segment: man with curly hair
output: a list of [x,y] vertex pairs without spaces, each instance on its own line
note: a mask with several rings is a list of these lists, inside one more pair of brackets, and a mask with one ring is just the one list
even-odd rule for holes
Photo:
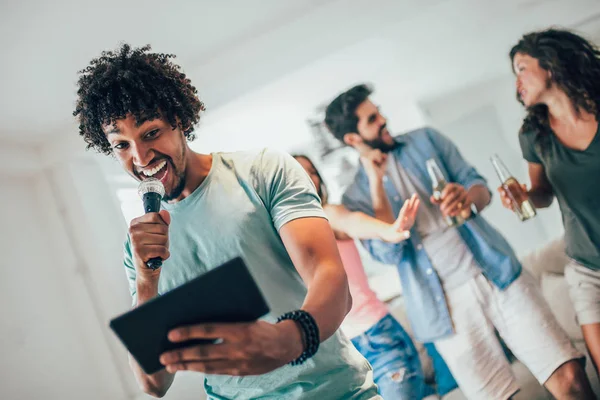
[[[387,173],[384,179],[384,189],[391,202],[394,213],[398,213],[404,201],[416,193],[421,202],[413,226],[406,226],[411,232],[410,238],[400,243],[387,243],[374,239],[362,241],[370,252],[379,261],[396,265],[400,276],[408,315],[417,340],[434,343],[462,390],[469,399],[504,400],[512,397],[520,388],[496,334],[496,330],[513,353],[557,399],[593,399],[594,395],[582,366],[583,355],[576,350],[552,313],[531,275],[524,271],[514,252],[504,237],[479,214],[490,202],[491,194],[483,177],[464,159],[455,145],[445,136],[428,126],[394,137],[388,129],[386,119],[369,97],[373,91],[366,85],[357,85],[336,97],[327,107],[325,121],[334,136],[360,153],[368,152],[375,148],[387,154]],[[344,194],[342,202],[350,210],[375,215],[365,169],[361,166],[353,182]],[[435,159],[448,183],[439,197],[433,196],[432,183],[425,167],[428,159]],[[450,227],[444,218],[460,215],[467,222]]]
[[[134,305],[139,305],[241,254],[271,307],[271,313],[261,320],[252,323],[226,324],[205,324],[175,329],[169,332],[169,340],[219,339],[215,344],[197,345],[165,353],[160,358],[166,369],[151,375],[146,375],[130,356],[130,363],[142,390],[159,398],[167,392],[177,370],[205,372],[205,389],[210,399],[305,399],[379,399],[369,364],[338,329],[351,305],[347,281],[332,231],[325,217],[314,187],[300,165],[289,155],[271,151],[201,154],[192,151],[186,142],[193,139],[194,128],[204,107],[190,81],[171,60],[172,55],[151,53],[149,47],[134,49],[125,44],[114,52],[104,52],[81,72],[75,115],[80,122],[80,133],[91,148],[115,157],[132,177],[139,181],[152,177],[162,181],[166,193],[161,212],[145,214],[131,222],[125,248],[124,261]],[[156,257],[163,258],[163,266],[155,270],[146,267],[146,261]]]

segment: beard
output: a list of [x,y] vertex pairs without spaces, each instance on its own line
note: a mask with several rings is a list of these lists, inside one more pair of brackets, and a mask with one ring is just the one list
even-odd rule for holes
[[172,163],[172,169],[174,172],[174,185],[170,192],[165,192],[163,199],[163,201],[169,201],[178,198],[182,193],[185,186],[186,181],[184,172],[176,172],[175,168]]
[[379,138],[372,140],[368,141],[363,139],[363,142],[373,149],[377,149],[385,153],[386,153],[392,150],[396,147],[397,147],[397,143],[389,144],[384,141],[380,138]]
[[377,149],[385,153],[386,153],[394,149],[398,145],[395,141],[391,144],[385,142],[382,138],[384,129],[386,129],[387,123],[380,128],[379,132],[378,137],[372,140],[367,140],[363,138],[363,142],[367,145],[373,149]]
[[[157,156],[149,164],[157,163],[163,160],[171,167],[170,169],[172,186],[168,192],[165,186],[165,193],[162,199],[164,201],[169,201],[178,198],[184,190],[186,183],[186,173],[185,169],[186,163],[185,158],[187,146],[185,146],[185,142],[182,141],[182,149],[180,155],[177,159],[179,167],[176,164],[172,157],[162,153],[157,153]],[[129,173],[138,181],[142,181],[146,178],[135,170]]]
[[173,186],[170,192],[166,193],[163,198],[164,201],[168,201],[173,200],[179,197],[183,191],[185,187],[186,182],[185,163],[185,158],[187,146],[185,146],[185,142],[183,142],[181,155],[180,156],[180,160],[183,165],[181,168],[176,168],[175,164],[171,158],[168,158],[168,161],[171,165],[174,176],[173,179]]
[[[151,163],[155,163],[164,160],[170,167],[171,172],[170,172],[173,176],[171,179],[173,183],[172,189],[168,192],[165,186],[165,193],[162,199],[164,201],[169,201],[174,199],[180,196],[185,186],[186,181],[185,176],[185,172],[180,168],[176,168],[175,164],[170,156],[163,155],[158,158],[153,160]],[[134,171],[133,173],[130,173],[134,178],[140,182],[148,178],[141,176],[139,172]]]

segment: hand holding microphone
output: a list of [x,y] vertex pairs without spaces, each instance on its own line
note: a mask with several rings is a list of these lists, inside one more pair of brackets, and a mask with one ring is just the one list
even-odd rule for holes
[[165,210],[160,210],[160,202],[164,194],[164,188],[161,182],[156,179],[149,178],[140,183],[138,192],[143,201],[144,205],[145,214],[132,220],[129,228],[129,232],[135,264],[139,274],[158,277],[159,272],[157,271],[161,266],[163,261],[169,258],[170,254],[168,248],[168,226],[170,222],[170,214]]

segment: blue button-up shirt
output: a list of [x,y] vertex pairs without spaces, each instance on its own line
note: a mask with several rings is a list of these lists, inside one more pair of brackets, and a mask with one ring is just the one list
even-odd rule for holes
[[[396,265],[399,273],[407,311],[416,339],[423,342],[430,342],[447,336],[453,333],[453,326],[441,283],[425,251],[417,230],[413,226],[410,239],[396,244],[387,243],[376,239],[361,241],[373,257],[380,262]],[[392,150],[395,161],[424,184],[432,195],[432,184],[425,167],[426,160],[432,158],[436,160],[448,182],[455,182],[468,189],[474,185],[486,185],[486,180],[469,164],[464,160],[457,148],[447,137],[430,128],[422,128],[396,137],[398,146]],[[481,215],[477,215],[466,223],[456,228],[472,253],[484,276],[498,288],[503,291],[520,275],[522,267],[510,245],[499,232],[488,223]],[[353,182],[344,194],[342,202],[348,209],[374,215],[366,172],[361,165]],[[385,179],[384,187],[395,214],[399,213],[404,201],[390,179]],[[452,249],[448,249],[448,254],[452,257]]]

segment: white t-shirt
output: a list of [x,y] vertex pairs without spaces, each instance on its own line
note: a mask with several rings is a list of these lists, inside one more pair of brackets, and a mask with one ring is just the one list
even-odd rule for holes
[[447,225],[437,205],[431,203],[429,199],[429,193],[422,182],[420,182],[400,165],[392,155],[388,154],[388,162],[387,175],[403,198],[408,199],[416,192],[421,201],[416,218],[415,227],[422,239],[423,246],[445,289],[450,289],[458,286],[480,273],[480,269],[471,252],[456,229]]

